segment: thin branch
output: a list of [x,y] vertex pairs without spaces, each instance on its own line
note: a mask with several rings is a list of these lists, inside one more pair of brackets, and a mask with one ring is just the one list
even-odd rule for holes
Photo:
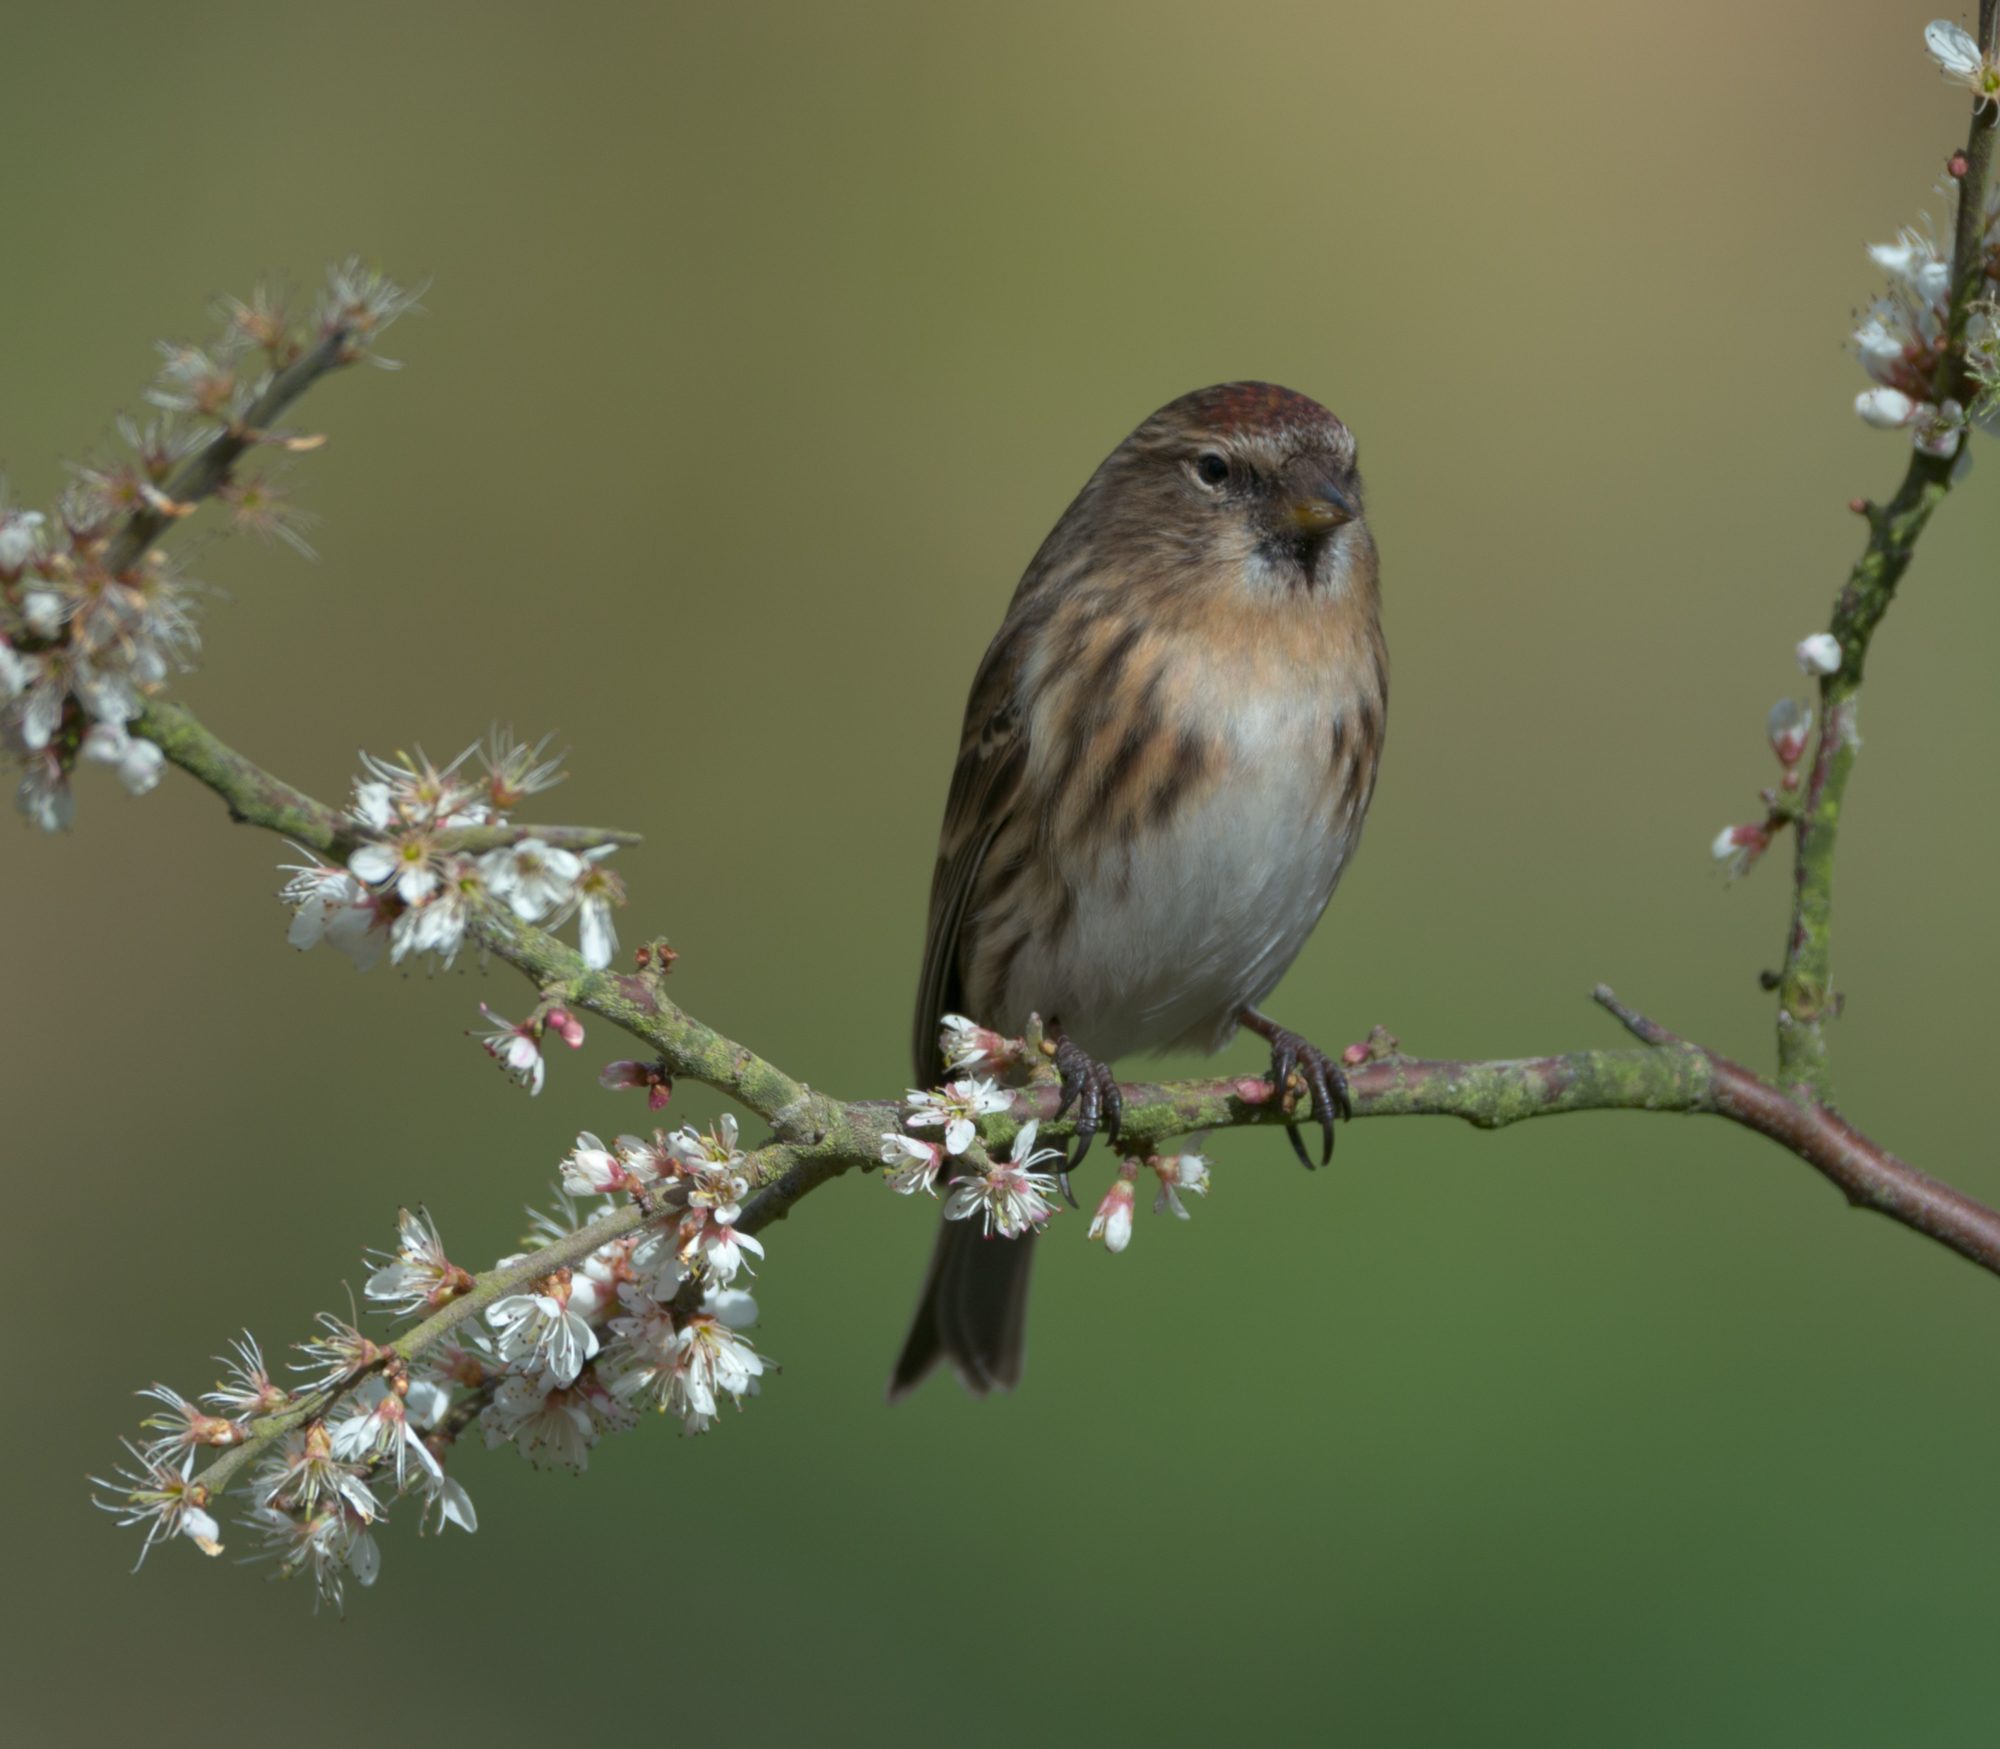
[[[1357,1066],[1348,1075],[1355,1117],[1441,1114],[1490,1130],[1528,1119],[1589,1110],[1662,1111],[1718,1115],[1777,1140],[1840,1187],[1854,1204],[1881,1212],[2000,1275],[2000,1215],[1923,1175],[1820,1106],[1796,1100],[1743,1067],[1676,1036],[1600,988],[1595,996],[1645,1047],[1494,1061],[1430,1061],[1393,1055]],[[529,977],[543,997],[603,1018],[648,1046],[673,1074],[720,1090],[770,1122],[780,1145],[759,1156],[783,1164],[745,1211],[745,1221],[781,1219],[800,1198],[846,1170],[875,1165],[881,1134],[900,1125],[900,1101],[844,1101],[815,1091],[751,1050],[686,1014],[667,996],[665,973],[597,971],[546,931],[493,914],[473,926],[482,945]],[[1122,1149],[1149,1153],[1179,1135],[1286,1123],[1298,1116],[1254,1076],[1125,1086]],[[238,820],[283,832],[330,811],[221,745],[183,708],[159,743],[168,758],[218,793]],[[988,1145],[1004,1147],[1021,1124],[1035,1118],[1051,1141],[1073,1135],[1073,1121],[1056,1115],[1057,1089],[1046,1079],[1017,1091],[1011,1111],[986,1120]]]
[[[1819,742],[1796,822],[1792,916],[1780,980],[1777,1032],[1780,1084],[1822,1106],[1832,1098],[1824,1024],[1839,1009],[1831,982],[1831,908],[1837,830],[1860,742],[1856,716],[1869,646],[1934,510],[1951,488],[1956,457],[1939,457],[1914,448],[1903,482],[1888,506],[1868,505],[1869,541],[1835,604],[1830,629],[1840,646],[1841,667],[1820,680]],[[1948,398],[1968,405],[1973,396],[1963,342],[1983,286],[1986,202],[2000,103],[1975,100],[1959,178],[1947,340],[1932,390],[1939,406]],[[2000,21],[2000,0],[1982,0],[1978,37],[1984,54],[1992,57]]]
[[[153,700],[130,728],[155,743],[170,760],[226,799],[233,821],[268,827],[307,850],[342,859],[370,836],[352,818],[283,782],[219,740],[183,707],[167,700]],[[640,834],[618,829],[579,826],[511,824],[453,828],[434,835],[436,849],[476,854],[532,838],[554,847],[581,850],[607,845],[629,846],[643,841]]]
[[355,344],[355,330],[344,322],[331,327],[316,344],[275,374],[268,386],[244,413],[183,462],[162,488],[162,495],[179,510],[143,509],[134,513],[106,551],[105,569],[116,576],[130,570],[186,510],[213,494],[227,482],[237,461],[266,435],[281,413],[321,378],[362,356]]

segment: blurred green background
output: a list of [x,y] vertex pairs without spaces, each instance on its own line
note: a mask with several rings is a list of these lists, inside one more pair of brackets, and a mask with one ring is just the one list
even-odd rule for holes
[[[1511,1054],[1613,1041],[1585,994],[1600,977],[1674,1026],[1764,1064],[1786,871],[1723,889],[1705,847],[1771,777],[1760,724],[1858,547],[1847,498],[1892,487],[1904,449],[1850,417],[1849,315],[1875,288],[1861,245],[1915,216],[1964,120],[1918,40],[1933,5],[1550,5],[25,7],[10,15],[8,258],[0,280],[0,462],[34,503],[140,399],[155,336],[200,337],[208,297],[357,250],[431,290],[386,349],[409,367],[328,384],[302,417],[333,441],[296,471],[322,558],[197,542],[198,571],[227,590],[184,696],[223,735],[323,797],[343,790],[358,746],[454,751],[496,717],[567,742],[576,776],[545,815],[636,826],[626,936],[671,935],[682,1001],[819,1085],[856,1095],[900,1089],[932,848],[966,681],[1024,562],[1089,468],[1157,403],[1212,379],[1268,376],[1322,397],[1359,433],[1385,565],[1396,710],[1367,848],[1274,1008],[1329,1044],[1384,1021],[1421,1054]],[[769,1235],[762,1341],[785,1371],[748,1413],[695,1442],[658,1423],[600,1448],[582,1482],[468,1449],[481,1532],[440,1546],[393,1527],[380,1586],[315,1622],[307,1593],[172,1547],[128,1579],[134,1546],[84,1499],[151,1379],[199,1389],[241,1323],[281,1350],[420,1197],[468,1261],[503,1250],[576,1131],[640,1121],[593,1085],[607,1027],[530,1103],[461,1036],[481,1001],[522,1009],[511,973],[369,974],[285,947],[271,840],[227,829],[215,801],[176,776],[141,803],[90,773],[72,838],[11,834],[0,857],[11,1017],[0,1078],[15,1195],[4,1296],[23,1435],[4,1495],[13,1723],[59,1743],[279,1729],[290,1744],[630,1729],[756,1742],[1215,1741],[1940,1744],[1990,1740],[2000,1496],[1995,1284],[1723,1125],[1611,1115],[1484,1136],[1441,1122],[1356,1125],[1331,1172],[1307,1178],[1275,1137],[1221,1139],[1215,1195],[1110,1263],[1067,1218],[1043,1259],[1026,1388],[983,1404],[940,1382],[892,1413],[880,1393],[931,1239],[931,1211],[844,1181]],[[1990,1132],[1991,738],[2000,454],[1940,517],[1876,650],[1838,890],[1839,1087],[1857,1121],[1976,1196],[2000,1198]]]

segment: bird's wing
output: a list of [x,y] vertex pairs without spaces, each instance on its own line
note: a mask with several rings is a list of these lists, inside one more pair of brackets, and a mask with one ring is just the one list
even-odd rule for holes
[[962,937],[968,912],[989,848],[1017,809],[1026,765],[1026,734],[1016,690],[1021,639],[1002,633],[983,660],[968,701],[960,751],[947,800],[929,906],[928,931],[915,1012],[913,1055],[919,1086],[937,1085],[945,1069],[938,1039],[940,1021],[946,1013],[962,1012],[965,1000]]

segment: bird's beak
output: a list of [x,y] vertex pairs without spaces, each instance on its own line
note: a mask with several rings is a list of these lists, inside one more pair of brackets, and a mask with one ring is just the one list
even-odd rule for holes
[[1303,534],[1322,534],[1352,520],[1355,513],[1353,505],[1337,488],[1327,482],[1316,482],[1311,489],[1292,496],[1287,505],[1287,514],[1294,529]]

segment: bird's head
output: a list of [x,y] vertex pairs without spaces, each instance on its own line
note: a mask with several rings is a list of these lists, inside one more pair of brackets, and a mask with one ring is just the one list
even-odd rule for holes
[[1201,389],[1173,401],[1145,420],[1107,460],[1095,481],[1098,515],[1122,525],[1120,535],[1181,569],[1230,577],[1259,592],[1320,591],[1338,594],[1365,571],[1372,577],[1374,550],[1365,524],[1354,440],[1347,427],[1319,403],[1294,391],[1263,382],[1237,382]]

